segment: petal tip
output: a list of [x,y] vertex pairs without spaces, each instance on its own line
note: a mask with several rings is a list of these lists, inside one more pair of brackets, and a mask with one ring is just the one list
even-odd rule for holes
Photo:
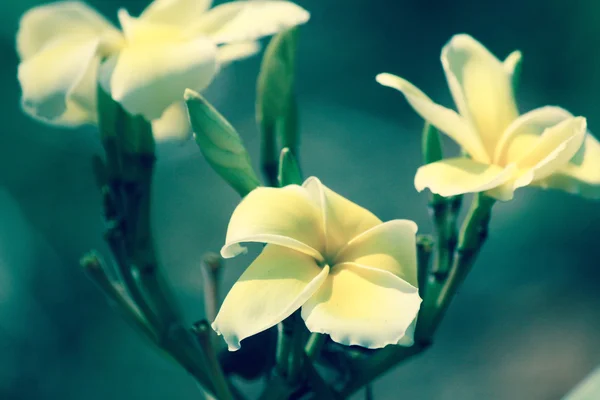
[[248,251],[247,247],[242,246],[238,243],[230,243],[232,244],[227,244],[223,246],[220,252],[220,253],[222,257],[227,259],[229,258],[233,258],[239,255],[246,254]]
[[401,78],[395,75],[388,73],[379,73],[375,78],[378,83],[384,86],[395,88],[399,87],[404,80]]

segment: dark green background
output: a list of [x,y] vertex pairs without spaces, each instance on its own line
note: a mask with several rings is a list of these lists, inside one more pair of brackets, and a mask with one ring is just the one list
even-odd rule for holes
[[[298,93],[301,110],[303,168],[341,194],[374,211],[381,219],[410,218],[418,222],[421,232],[430,231],[425,194],[416,193],[411,182],[419,163],[421,122],[398,93],[374,83],[375,74],[385,71],[404,76],[442,104],[451,104],[439,59],[440,49],[454,33],[469,32],[501,58],[516,48],[523,51],[523,72],[518,97],[521,111],[552,103],[587,117],[591,130],[600,131],[600,3],[588,0],[421,1],[347,0],[299,0],[313,14],[310,23],[303,29],[299,51]],[[0,7],[0,310],[0,399],[199,399],[194,382],[177,366],[160,357],[126,325],[79,270],[79,255],[93,247],[104,251],[99,196],[91,177],[90,158],[101,149],[93,128],[66,130],[45,127],[20,112],[14,41],[19,16],[29,7],[42,2],[34,0],[2,0]],[[515,200],[495,206],[490,240],[447,316],[432,350],[385,376],[375,386],[376,399],[558,399],[600,362],[600,204],[565,194],[526,188],[518,191]],[[222,245],[229,216],[239,197],[210,170],[193,142],[181,145],[161,145],[156,179],[154,220],[162,258],[190,321],[203,317],[199,256]],[[239,130],[256,162],[259,156],[253,106],[259,57],[230,66],[205,94]],[[96,0],[91,3],[114,20],[118,7],[126,6],[134,15],[146,5],[142,0]],[[227,263],[225,284],[228,288],[252,258],[248,256]]]

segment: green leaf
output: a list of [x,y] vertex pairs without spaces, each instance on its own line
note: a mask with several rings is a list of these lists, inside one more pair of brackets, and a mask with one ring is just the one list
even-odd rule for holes
[[199,94],[188,88],[184,94],[196,142],[204,156],[213,169],[231,186],[243,197],[261,184],[251,165],[249,156],[238,134],[228,121],[211,105]]
[[[275,178],[279,149],[283,147],[289,147],[291,151],[295,153],[298,145],[298,125],[297,110],[294,92],[296,48],[298,33],[298,28],[292,28],[273,37],[265,50],[257,83],[256,117],[261,131],[261,155],[263,169],[272,185],[276,185]],[[276,143],[279,139],[281,147]]]
[[303,180],[301,172],[298,164],[295,158],[290,149],[286,147],[281,151],[279,163],[278,176],[278,181],[280,188],[291,184],[296,184],[301,185]]

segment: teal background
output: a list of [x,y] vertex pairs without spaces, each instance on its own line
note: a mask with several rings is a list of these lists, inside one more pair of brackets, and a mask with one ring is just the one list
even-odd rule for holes
[[[439,60],[440,49],[454,33],[470,33],[501,58],[518,48],[524,53],[519,99],[521,112],[551,103],[587,117],[591,131],[600,131],[600,3],[587,0],[509,0],[493,2],[414,0],[298,0],[313,16],[302,30],[298,59],[298,95],[301,112],[303,169],[343,195],[375,212],[381,219],[410,218],[418,222],[421,232],[430,232],[426,194],[415,193],[412,182],[420,157],[420,120],[398,93],[374,83],[375,74],[385,71],[404,76],[441,104],[452,105]],[[44,2],[32,0],[3,0],[0,4],[0,97],[2,125],[0,132],[0,399],[198,399],[194,381],[181,369],[159,355],[120,319],[79,269],[78,258],[92,247],[104,252],[99,196],[91,175],[91,157],[101,150],[93,127],[70,130],[47,127],[28,118],[20,111],[14,42],[19,17],[27,8]],[[515,200],[495,206],[489,242],[451,308],[431,351],[383,376],[375,385],[375,399],[558,399],[600,363],[600,204],[565,194],[528,188],[518,191]],[[199,259],[206,250],[218,250],[223,243],[227,221],[239,197],[211,171],[194,143],[160,145],[155,191],[154,219],[161,257],[190,322],[203,317]],[[254,117],[255,83],[260,57],[227,67],[205,94],[239,131],[258,166],[258,140]],[[135,14],[147,4],[142,0],[98,0],[89,2],[114,20],[119,6]],[[223,287],[229,287],[253,258],[247,255],[227,263]],[[253,394],[258,387],[242,385]]]

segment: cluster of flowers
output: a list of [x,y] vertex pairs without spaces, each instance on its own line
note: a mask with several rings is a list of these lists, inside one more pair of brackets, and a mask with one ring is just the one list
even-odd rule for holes
[[[412,345],[415,321],[422,301],[417,288],[416,223],[404,219],[383,222],[370,212],[330,190],[314,177],[302,184],[278,188],[258,187],[245,197],[232,214],[222,257],[233,257],[246,251],[239,243],[259,242],[267,245],[229,292],[212,326],[235,351],[243,339],[274,326],[299,309],[309,331],[327,334],[338,343],[378,348],[391,344]],[[210,0],[156,0],[137,19],[122,9],[118,13],[121,31],[85,4],[74,2],[61,2],[34,8],[23,16],[16,43],[21,60],[18,76],[21,85],[23,109],[32,117],[64,127],[97,122],[97,84],[128,112],[151,121],[156,140],[189,138],[191,130],[183,95],[187,87],[199,92],[206,88],[223,65],[258,52],[257,39],[306,22],[310,16],[303,8],[286,1],[235,1],[211,8]],[[600,144],[587,130],[585,117],[575,117],[561,107],[547,106],[519,115],[514,96],[515,73],[522,55],[515,51],[502,62],[469,35],[456,35],[442,50],[441,60],[458,113],[437,104],[409,82],[390,74],[378,74],[377,82],[399,90],[419,115],[455,141],[464,151],[464,156],[444,159],[418,168],[414,183],[418,192],[426,188],[444,197],[479,192],[503,202],[512,199],[515,189],[529,185],[559,189],[591,198],[600,198]]]

